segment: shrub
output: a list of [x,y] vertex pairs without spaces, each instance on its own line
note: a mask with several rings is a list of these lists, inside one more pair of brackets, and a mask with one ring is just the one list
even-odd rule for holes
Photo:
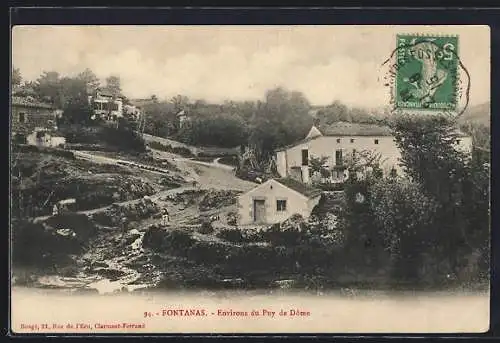
[[141,136],[133,130],[125,123],[120,123],[119,127],[105,125],[94,127],[90,127],[75,125],[67,126],[61,129],[62,132],[67,142],[71,144],[75,143],[86,144],[105,144],[119,149],[123,151],[132,151],[145,152],[145,143]]
[[145,234],[143,238],[143,247],[151,249],[157,251],[170,251],[178,254],[185,255],[188,248],[189,248],[196,242],[191,236],[188,232],[180,230],[167,231],[163,229],[156,227],[151,227]]
[[344,184],[342,183],[320,183],[315,186],[319,187],[321,190],[326,191],[343,191],[344,189]]
[[245,238],[240,229],[223,229],[217,233],[216,236],[217,237],[224,240],[234,243],[242,243],[246,241]]
[[183,147],[173,147],[170,145],[166,145],[156,141],[152,141],[148,143],[148,144],[150,148],[157,150],[174,153],[174,154],[178,154],[184,157],[191,157],[194,155],[193,154],[190,149]]
[[200,228],[198,230],[199,233],[204,234],[210,234],[214,232],[214,228],[213,228],[211,223],[208,221],[203,221]]
[[[20,266],[50,267],[55,265],[62,266],[71,262],[70,255],[77,254],[83,252],[91,235],[95,233],[95,228],[91,222],[83,215],[63,215],[51,218],[44,223],[36,223],[24,221],[13,221],[12,226],[12,244],[13,248],[12,255],[13,263]],[[69,229],[72,234],[66,235],[60,233],[58,229]]]
[[239,162],[238,157],[236,156],[224,156],[219,159],[219,163],[231,166],[238,166]]
[[58,148],[44,147],[40,147],[32,145],[14,145],[13,147],[13,151],[24,153],[35,153],[48,154],[50,155],[73,159],[75,158],[73,152],[66,150]]

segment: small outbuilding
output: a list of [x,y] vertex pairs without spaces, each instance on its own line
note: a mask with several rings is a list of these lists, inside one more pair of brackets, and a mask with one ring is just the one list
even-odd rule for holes
[[264,224],[273,224],[281,222],[287,219],[294,214],[299,214],[305,218],[309,217],[313,209],[318,203],[321,197],[321,190],[299,182],[290,178],[283,178],[279,179],[271,179],[243,194],[238,199],[238,221],[239,225]]

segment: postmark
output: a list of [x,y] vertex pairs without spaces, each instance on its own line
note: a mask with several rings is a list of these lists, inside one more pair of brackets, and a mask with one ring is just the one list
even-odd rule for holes
[[395,48],[387,60],[382,63],[383,71],[382,79],[384,86],[389,88],[392,112],[396,114],[410,113],[427,114],[444,114],[457,117],[463,113],[469,102],[470,75],[460,59],[459,48],[459,35],[421,34],[397,34],[395,38]]
[[455,110],[457,106],[457,81],[459,41],[457,36],[424,36],[408,34],[397,35],[397,63],[399,67],[397,71],[395,88],[396,100],[396,108],[411,108],[435,110]]

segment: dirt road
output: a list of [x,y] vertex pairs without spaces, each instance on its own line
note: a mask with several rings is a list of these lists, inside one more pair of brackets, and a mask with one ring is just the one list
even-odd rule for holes
[[197,180],[198,183],[205,187],[221,189],[230,189],[242,191],[247,191],[257,186],[256,184],[248,181],[237,178],[234,174],[233,167],[218,163],[218,159],[216,159],[212,162],[197,161],[167,152],[151,149],[154,158],[166,159],[175,164],[181,170],[185,173],[190,175]]
[[[149,197],[152,201],[156,201],[165,196],[174,195],[182,193],[186,191],[201,189],[203,188],[191,187],[192,186],[187,187],[183,186],[185,187],[181,187],[163,191],[161,191],[150,196]],[[79,211],[76,213],[89,215],[101,212],[111,208],[113,204],[89,210]],[[113,203],[114,205],[124,206],[129,205],[140,202],[144,198],[139,198],[126,201]],[[46,216],[35,217],[34,221],[35,223],[41,221],[48,219],[51,215]]]
[[[166,196],[178,194],[191,190],[209,189],[230,190],[247,191],[255,187],[255,184],[238,178],[232,173],[232,168],[221,164],[215,163],[196,161],[181,157],[178,155],[159,151],[155,151],[157,157],[166,158],[175,164],[179,169],[198,182],[198,186],[186,186],[158,192],[150,196],[151,200],[156,201]],[[122,162],[137,163],[121,159],[117,159],[81,151],[74,151],[75,157],[98,163],[118,165]],[[78,213],[89,215],[104,211],[110,208],[113,205],[110,205],[90,210],[80,211]],[[116,203],[114,204],[122,206],[140,202],[142,198]],[[34,221],[37,222],[48,219],[50,216],[35,217]]]

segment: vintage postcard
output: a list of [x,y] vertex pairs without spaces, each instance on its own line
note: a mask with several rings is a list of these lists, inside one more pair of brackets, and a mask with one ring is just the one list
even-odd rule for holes
[[12,34],[10,194],[11,198],[11,331],[16,334],[193,333],[443,333],[486,332],[490,326],[490,28],[486,26],[350,26],[14,26]]

